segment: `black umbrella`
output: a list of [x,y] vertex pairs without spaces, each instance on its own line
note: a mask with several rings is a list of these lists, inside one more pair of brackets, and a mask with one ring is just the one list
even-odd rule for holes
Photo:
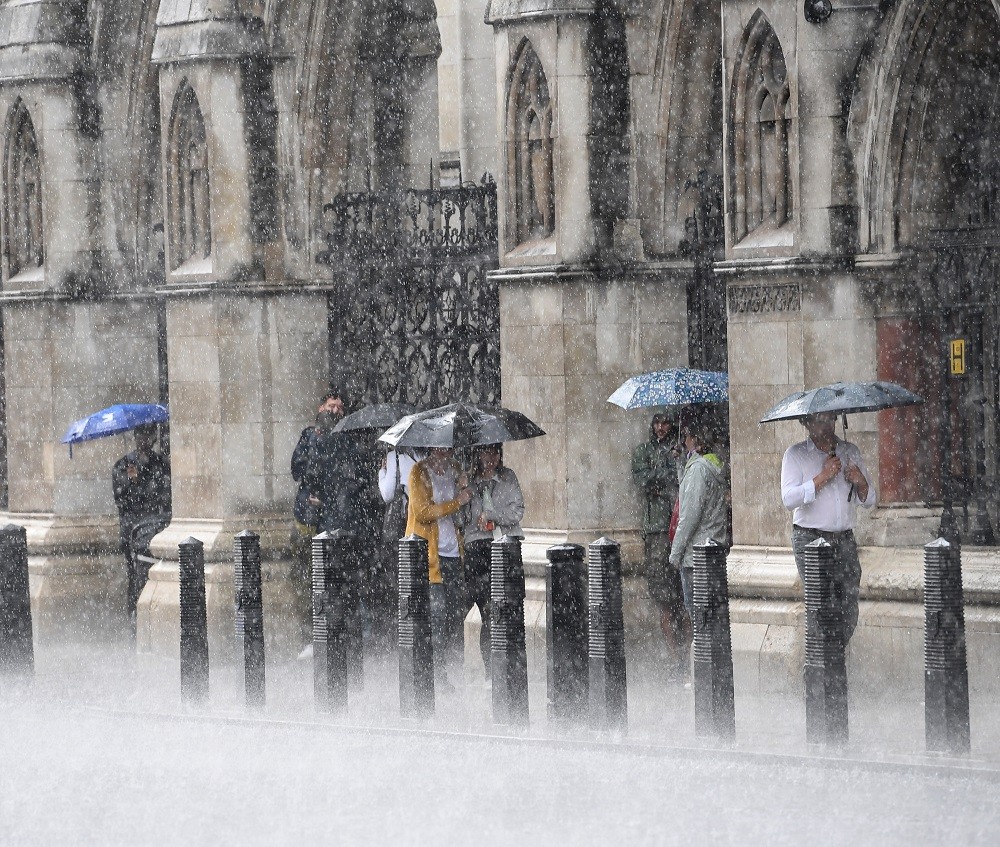
[[[793,393],[771,408],[761,419],[760,423],[800,419],[812,415],[824,413],[833,413],[841,415],[846,438],[847,414],[874,411],[919,404],[925,402],[922,397],[894,383],[882,381],[868,382],[836,383],[810,390]],[[847,500],[853,499],[854,489],[852,484]]]
[[760,423],[799,419],[815,414],[826,413],[846,414],[875,411],[924,403],[922,397],[894,383],[882,381],[868,382],[836,383],[806,391],[795,392],[782,400],[774,406],[761,418]]
[[381,403],[367,405],[361,409],[346,416],[333,429],[338,432],[370,429],[384,430],[396,423],[400,418],[414,413],[415,407],[409,404],[401,403]]
[[499,443],[534,438],[545,434],[542,429],[520,412],[502,408],[494,409],[479,408],[466,403],[456,403],[405,416],[380,436],[379,440],[397,447],[464,447]]

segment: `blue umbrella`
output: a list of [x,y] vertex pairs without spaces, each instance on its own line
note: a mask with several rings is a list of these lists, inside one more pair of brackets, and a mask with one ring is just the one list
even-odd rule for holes
[[166,422],[170,417],[166,406],[158,404],[117,404],[92,414],[71,424],[60,442],[70,445],[70,454],[72,458],[72,444],[114,435],[145,425]]
[[705,371],[684,368],[673,368],[631,377],[609,397],[607,401],[626,409],[728,402],[728,373]]

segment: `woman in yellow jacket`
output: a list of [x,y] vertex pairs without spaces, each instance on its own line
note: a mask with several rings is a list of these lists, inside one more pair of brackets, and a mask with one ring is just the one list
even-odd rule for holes
[[452,448],[432,448],[427,458],[414,465],[409,476],[409,503],[406,533],[421,536],[428,541],[428,550],[431,611],[435,661],[435,673],[440,687],[446,691],[452,688],[447,678],[447,666],[461,657],[462,631],[464,612],[464,579],[461,560],[461,540],[456,519],[459,509],[469,501],[471,496],[464,476],[454,461]]

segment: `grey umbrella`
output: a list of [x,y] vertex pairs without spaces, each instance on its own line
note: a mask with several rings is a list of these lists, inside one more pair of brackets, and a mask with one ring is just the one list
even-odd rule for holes
[[532,438],[544,435],[544,431],[522,413],[506,409],[485,409],[462,403],[456,403],[409,415],[401,419],[380,436],[379,440],[397,447],[463,447],[507,442]]
[[384,430],[396,423],[399,419],[416,411],[413,405],[402,403],[382,403],[367,405],[361,409],[346,416],[334,428],[337,432],[371,429]]
[[845,414],[875,411],[924,403],[922,397],[894,383],[882,381],[868,382],[840,382],[805,391],[796,392],[782,400],[765,413],[759,423],[799,419],[815,414],[826,413]]

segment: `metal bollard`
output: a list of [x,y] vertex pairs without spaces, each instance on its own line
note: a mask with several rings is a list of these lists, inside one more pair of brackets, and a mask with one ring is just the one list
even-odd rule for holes
[[608,729],[623,732],[627,731],[627,688],[622,597],[622,582],[620,545],[605,536],[589,544],[588,553],[589,666],[589,697],[592,726],[596,729]]
[[490,628],[492,691],[492,701],[494,721],[502,724],[527,725],[529,720],[524,610],[525,588],[520,538],[505,536],[493,542],[491,549],[490,593]]
[[547,715],[550,722],[582,720],[585,716],[588,694],[588,654],[585,550],[581,545],[566,544],[549,547],[546,552],[548,563],[546,570]]
[[726,555],[726,548],[713,539],[694,546],[693,601],[693,632],[695,721],[696,735],[712,735],[731,740],[735,735],[734,687]]
[[265,701],[265,660],[261,562],[259,536],[248,529],[234,536],[234,576],[236,613],[235,620],[235,629],[238,645],[242,644],[244,659],[246,703],[253,708],[263,708]]
[[32,675],[34,671],[33,636],[27,554],[26,530],[22,526],[8,524],[0,529],[0,673]]
[[346,709],[348,701],[347,675],[347,646],[345,592],[341,557],[343,540],[339,531],[320,533],[312,538],[312,577],[314,701],[318,710],[337,712]]
[[334,530],[329,534],[337,540],[335,545],[334,562],[340,573],[344,611],[343,630],[347,679],[350,685],[359,689],[363,687],[364,667],[363,651],[362,588],[362,552],[359,540],[354,534],[343,530]]
[[207,702],[209,694],[209,656],[204,557],[204,548],[202,542],[192,536],[179,543],[180,611],[180,675],[182,700],[198,704]]
[[398,601],[398,632],[400,711],[403,718],[425,718],[433,715],[435,707],[434,662],[432,645],[428,569],[428,548],[426,540],[416,535],[410,535],[399,540]]
[[806,626],[804,676],[806,697],[806,729],[808,743],[838,746],[846,744],[849,736],[848,723],[848,701],[846,659],[846,645],[843,637],[844,623],[835,602],[832,573],[834,553],[832,546],[824,539],[820,538],[808,544],[805,549],[804,582]]
[[928,751],[967,754],[971,750],[969,696],[967,666],[963,592],[960,551],[942,537],[924,547],[925,661],[925,737]]

